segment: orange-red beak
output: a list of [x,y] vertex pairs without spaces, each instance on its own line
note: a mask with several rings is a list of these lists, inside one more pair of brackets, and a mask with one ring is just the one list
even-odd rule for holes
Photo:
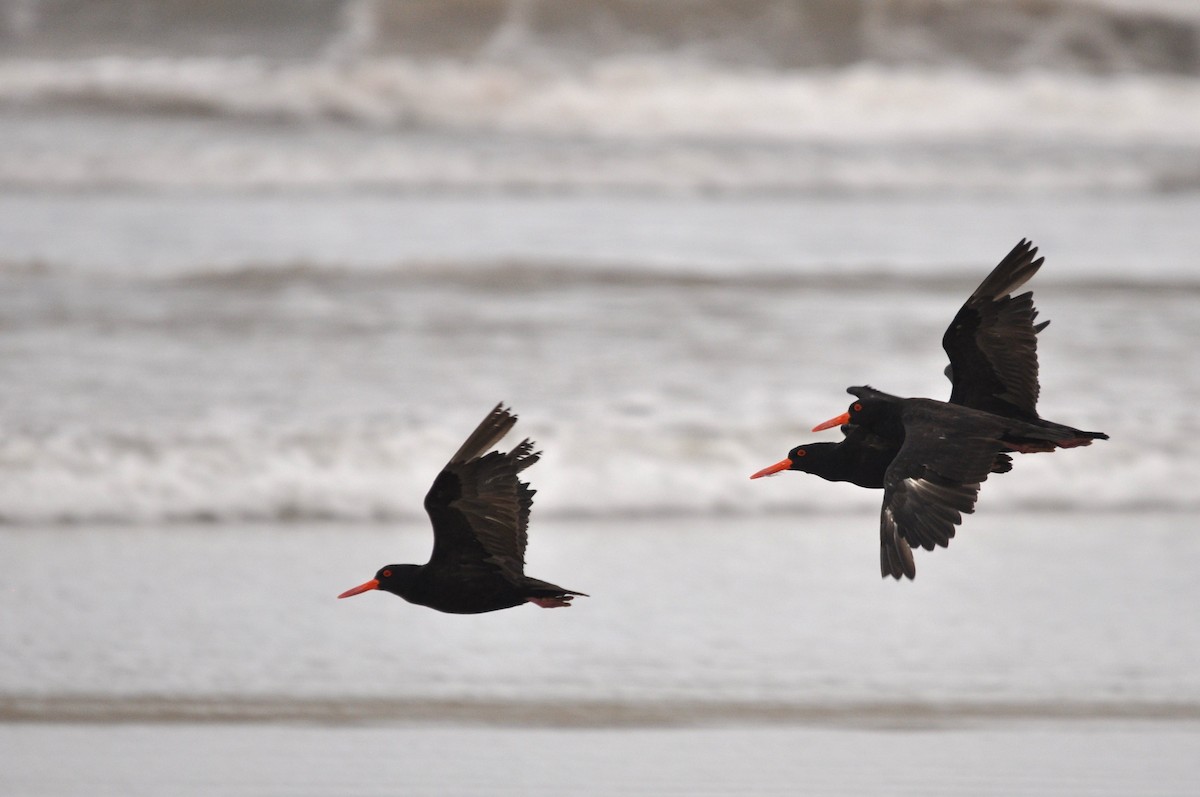
[[822,431],[836,426],[840,426],[850,422],[850,413],[847,412],[826,421],[813,427],[812,432]]
[[350,597],[379,588],[379,582],[376,578],[371,580],[344,592],[337,597],[340,599]]
[[790,468],[791,464],[790,459],[785,459],[781,461],[765,468],[757,472],[750,476],[751,480],[766,476],[770,476]]

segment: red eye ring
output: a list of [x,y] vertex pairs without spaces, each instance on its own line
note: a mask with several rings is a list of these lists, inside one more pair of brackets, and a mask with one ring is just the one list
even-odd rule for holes
[[795,452],[795,456],[800,457],[804,457],[807,453],[805,449],[799,449]]
[[853,405],[852,409],[856,412],[861,412],[863,408],[863,404],[857,402]]
[[385,569],[381,574],[385,577],[391,577],[392,573],[390,569]]

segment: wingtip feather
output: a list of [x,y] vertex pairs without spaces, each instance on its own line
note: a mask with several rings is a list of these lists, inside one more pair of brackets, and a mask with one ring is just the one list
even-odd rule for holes
[[450,459],[449,464],[465,463],[478,458],[489,452],[514,426],[518,418],[503,402],[499,402],[484,418]]

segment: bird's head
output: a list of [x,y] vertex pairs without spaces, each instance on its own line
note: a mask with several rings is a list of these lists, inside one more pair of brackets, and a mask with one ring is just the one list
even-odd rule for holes
[[898,402],[891,397],[871,396],[863,396],[851,404],[846,412],[813,427],[814,432],[849,424],[880,432],[891,425],[899,423]]
[[412,581],[421,566],[410,564],[391,564],[380,569],[372,579],[339,595],[339,599],[354,596],[368,591],[377,590],[389,592],[404,597],[407,587]]
[[823,465],[837,446],[833,443],[810,443],[797,446],[788,452],[787,458],[754,473],[750,478],[755,479],[767,476],[771,476],[786,470],[793,470],[817,474],[821,474]]

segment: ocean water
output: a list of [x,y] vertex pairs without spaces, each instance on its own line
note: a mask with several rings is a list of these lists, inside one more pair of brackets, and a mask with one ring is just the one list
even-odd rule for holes
[[805,430],[844,408],[846,385],[868,383],[899,394],[947,396],[941,335],[963,299],[1019,238],[1032,237],[1048,260],[1032,285],[1042,317],[1053,322],[1041,337],[1043,415],[1113,437],[1090,449],[1022,459],[1017,474],[996,482],[1015,507],[1187,511],[1197,507],[1200,461],[1185,442],[1197,429],[1200,274],[1195,262],[1195,196],[918,199],[527,197],[144,195],[0,196],[0,230],[13,263],[1,274],[5,434],[0,444],[0,514],[11,522],[130,522],[420,518],[423,491],[463,435],[498,400],[511,402],[547,458],[537,474],[539,516],[747,513],[804,508],[831,512],[874,505],[878,496],[785,478],[751,483],[744,477],[813,435]]
[[[568,762],[662,750],[642,771],[644,793],[694,792],[739,778],[765,793],[808,782],[813,793],[920,793],[926,739],[954,752],[936,788],[977,792],[1186,793],[1195,776],[1198,705],[1194,513],[1200,506],[1200,224],[1200,20],[1192,3],[1074,2],[694,2],[265,3],[211,10],[203,3],[32,4],[0,1],[0,382],[0,736],[0,791],[72,795],[83,781],[57,776],[43,762],[65,748],[95,790],[203,793],[211,783],[189,766],[153,770],[146,749],[222,751],[257,737],[245,771],[224,778],[225,794],[279,791],[279,760],[311,757],[313,783],[342,774],[356,792],[379,786],[364,769],[351,777],[315,752],[360,743],[373,756],[402,736],[416,747],[553,749]],[[748,480],[799,442],[836,437],[806,430],[847,406],[846,386],[867,383],[897,394],[947,397],[942,331],[976,285],[1020,238],[1032,238],[1047,262],[1030,286],[1047,329],[1039,336],[1043,416],[1112,437],[1088,448],[1018,458],[1014,471],[991,479],[949,550],[918,554],[915,583],[880,582],[877,572],[878,493],[795,474]],[[421,500],[435,473],[483,414],[503,399],[545,454],[535,469],[529,572],[592,594],[564,613],[524,608],[473,618],[446,617],[379,595],[333,600],[387,561],[424,561],[430,540]],[[527,791],[638,793],[597,764],[574,780],[531,756],[520,760]],[[414,793],[504,793],[476,770],[437,760],[398,782]],[[903,749],[912,769],[857,768],[850,751]],[[831,750],[828,757],[759,768],[754,748]],[[1018,784],[997,749],[1030,767]]]

